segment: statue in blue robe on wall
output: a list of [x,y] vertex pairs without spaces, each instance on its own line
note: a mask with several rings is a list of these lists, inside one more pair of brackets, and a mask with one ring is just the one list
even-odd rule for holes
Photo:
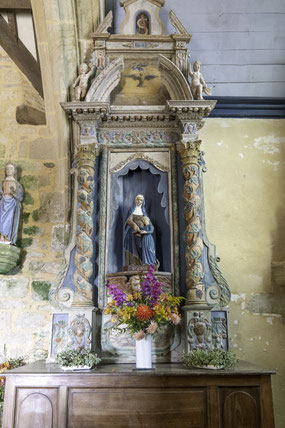
[[154,228],[146,212],[144,197],[143,195],[137,195],[134,203],[131,209],[129,210],[125,225],[124,243],[125,255],[125,266],[136,265],[134,266],[143,265],[152,265],[157,263],[155,245],[153,237]]
[[17,171],[15,165],[11,163],[7,163],[5,169],[5,179],[2,183],[2,187],[0,191],[0,244],[11,244],[15,245],[16,243],[18,231],[21,206],[21,203],[23,199],[23,189],[20,183],[16,180],[17,175]]

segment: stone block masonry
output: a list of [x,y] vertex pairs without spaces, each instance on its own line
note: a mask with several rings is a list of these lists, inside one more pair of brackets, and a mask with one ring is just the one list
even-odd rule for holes
[[[25,197],[22,208],[20,227],[17,245],[23,249],[23,255],[20,268],[11,275],[0,275],[0,361],[3,356],[5,344],[8,356],[13,357],[23,355],[29,360],[33,360],[48,349],[48,340],[50,317],[50,306],[48,300],[48,294],[51,285],[54,281],[62,262],[62,235],[61,231],[65,230],[65,204],[62,197],[65,189],[59,189],[56,184],[56,177],[58,165],[58,154],[56,148],[56,135],[50,131],[47,125],[20,125],[16,119],[16,107],[25,104],[37,109],[44,110],[44,102],[24,76],[0,47],[0,181],[4,176],[4,167],[7,161],[13,161],[18,167],[18,178],[25,190]],[[52,246],[52,236],[58,238]]]

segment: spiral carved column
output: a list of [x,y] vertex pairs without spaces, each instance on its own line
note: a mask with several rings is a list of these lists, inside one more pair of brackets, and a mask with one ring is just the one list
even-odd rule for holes
[[184,213],[187,224],[185,232],[186,250],[185,249],[186,269],[186,284],[188,289],[186,299],[186,305],[193,304],[205,304],[205,288],[202,282],[204,271],[201,259],[203,248],[203,242],[201,238],[201,233],[200,206],[201,204],[199,188],[200,184],[199,179],[199,160],[201,140],[180,142],[178,146],[178,151],[181,157],[183,176],[185,181],[184,186],[184,194],[185,204]]
[[94,144],[80,146],[78,152],[78,167],[77,212],[76,239],[75,265],[76,270],[73,276],[75,287],[75,297],[72,306],[94,306],[92,298],[92,294],[93,288],[90,282],[93,272],[93,243],[92,239],[93,231],[93,217],[94,171],[95,163],[98,152]]

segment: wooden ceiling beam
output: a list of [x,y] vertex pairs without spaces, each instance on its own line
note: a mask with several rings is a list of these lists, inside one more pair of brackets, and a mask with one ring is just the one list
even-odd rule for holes
[[32,9],[31,2],[30,0],[1,0],[0,3],[0,9]]
[[12,34],[7,23],[4,18],[0,14],[0,44],[10,57],[15,63],[18,67],[26,76],[41,96],[43,97],[43,92],[41,74],[40,68],[38,63],[31,53],[26,47],[20,40],[16,41],[13,34]]
[[8,11],[7,13],[8,21],[8,25],[11,33],[15,41],[18,41],[18,31],[17,27],[16,16],[15,11]]

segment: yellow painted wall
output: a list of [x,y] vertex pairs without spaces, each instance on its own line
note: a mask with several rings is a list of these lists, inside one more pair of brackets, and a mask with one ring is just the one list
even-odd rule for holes
[[285,258],[285,120],[237,119],[209,119],[200,133],[203,141],[202,145],[208,170],[204,176],[205,204],[207,233],[209,238],[217,247],[217,253],[221,258],[220,267],[228,281],[233,295],[230,307],[231,329],[231,347],[240,358],[277,371],[277,375],[273,377],[273,393],[276,421],[276,426],[280,428],[285,426],[284,404],[285,400],[285,327],[284,323],[285,307],[285,281],[274,281],[274,268],[271,262],[283,262]]

